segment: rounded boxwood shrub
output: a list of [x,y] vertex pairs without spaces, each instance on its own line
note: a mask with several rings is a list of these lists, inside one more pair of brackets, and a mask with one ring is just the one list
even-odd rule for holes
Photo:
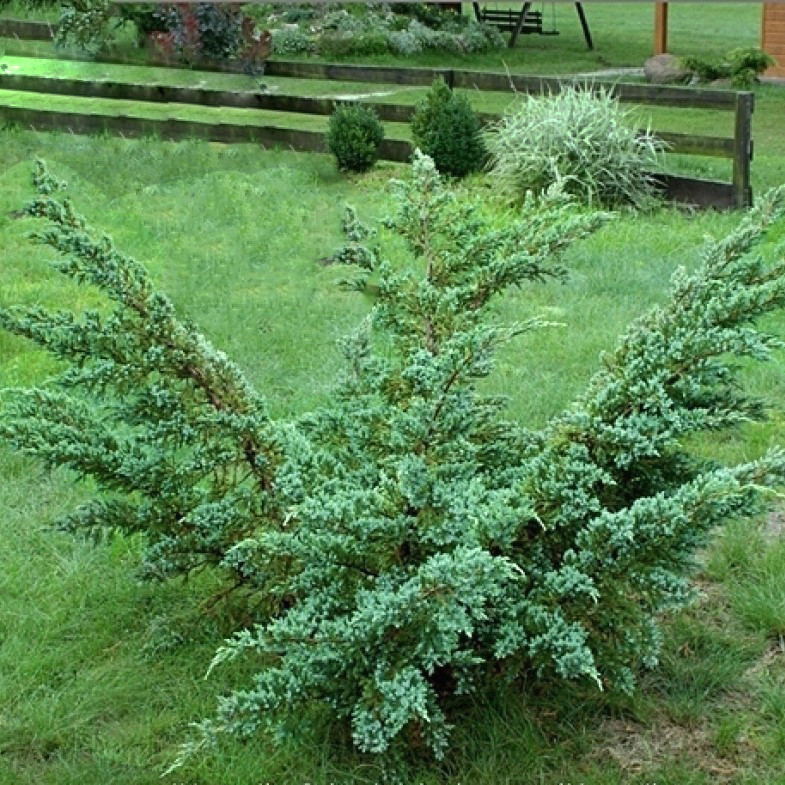
[[326,139],[328,149],[335,157],[340,169],[359,172],[368,171],[378,159],[380,146],[384,136],[384,129],[377,115],[372,109],[356,104],[344,104],[337,107],[331,116]]
[[457,177],[462,177],[481,168],[485,157],[485,149],[478,117],[472,109],[466,97],[451,90],[442,78],[437,78],[423,101],[418,104],[411,122],[412,133],[415,143],[420,150],[432,158],[440,173]]

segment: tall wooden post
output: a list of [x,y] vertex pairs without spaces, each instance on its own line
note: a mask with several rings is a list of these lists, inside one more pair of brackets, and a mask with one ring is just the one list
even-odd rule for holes
[[668,48],[668,2],[657,2],[655,5],[655,20],[654,43],[654,55],[666,53]]
[[767,71],[767,75],[780,77],[785,76],[785,4],[769,2],[763,4],[761,48],[775,58],[777,64]]

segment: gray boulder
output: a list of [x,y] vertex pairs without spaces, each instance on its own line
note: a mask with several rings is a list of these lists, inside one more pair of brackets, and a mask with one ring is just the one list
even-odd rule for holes
[[691,77],[691,72],[684,68],[681,63],[680,58],[670,54],[662,54],[651,57],[644,63],[644,75],[649,82],[657,84],[677,84],[687,82]]

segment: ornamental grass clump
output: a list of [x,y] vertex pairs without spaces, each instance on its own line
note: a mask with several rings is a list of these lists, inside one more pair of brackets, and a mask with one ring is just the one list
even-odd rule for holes
[[[378,275],[378,297],[367,320],[345,341],[346,371],[325,407],[289,422],[272,419],[262,393],[159,292],[145,269],[85,222],[40,164],[36,176],[39,193],[25,211],[45,222],[34,238],[57,251],[59,271],[104,293],[106,307],[77,314],[38,307],[0,309],[0,326],[41,345],[62,361],[62,372],[42,388],[9,394],[0,422],[2,438],[24,452],[92,479],[96,497],[65,518],[65,528],[92,535],[114,530],[143,536],[147,574],[160,577],[210,569],[251,621],[219,649],[212,667],[239,657],[258,670],[245,687],[221,698],[217,715],[184,750],[186,754],[226,733],[303,732],[318,705],[349,730],[355,746],[366,753],[389,754],[411,745],[443,757],[459,715],[455,696],[482,693],[501,681],[511,690],[546,677],[629,691],[641,666],[655,666],[660,643],[658,614],[686,602],[695,554],[722,521],[757,510],[762,490],[785,481],[785,456],[777,449],[735,467],[720,466],[690,451],[691,436],[720,431],[763,415],[762,403],[744,393],[738,375],[738,358],[767,359],[782,342],[755,327],[758,318],[785,306],[785,264],[754,250],[764,230],[785,213],[785,188],[765,197],[724,240],[708,240],[695,272],[677,271],[666,300],[632,324],[578,399],[545,427],[534,431],[505,417],[505,401],[481,391],[500,345],[549,326],[533,315],[517,324],[498,324],[495,303],[508,288],[564,277],[560,253],[601,225],[607,216],[576,210],[561,197],[526,198],[519,219],[503,226],[445,187],[429,158],[416,155],[411,178],[395,184],[395,209],[377,234],[347,221],[350,242],[374,241],[369,253],[345,252],[337,259]],[[397,254],[408,248],[408,259],[393,264],[386,253],[389,232]]]
[[486,138],[490,159],[490,169],[499,192],[515,201],[521,201],[528,190],[540,193],[555,183],[585,203],[610,207],[629,205],[638,208],[649,205],[656,194],[651,171],[659,169],[659,154],[663,147],[650,133],[642,131],[632,122],[630,111],[622,109],[610,89],[591,90],[565,86],[559,93],[541,96],[521,96],[502,118],[487,131]]

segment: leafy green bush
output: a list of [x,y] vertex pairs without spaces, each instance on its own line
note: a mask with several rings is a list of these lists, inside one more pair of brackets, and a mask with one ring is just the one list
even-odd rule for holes
[[208,58],[225,59],[234,57],[240,49],[243,41],[243,23],[244,15],[238,8],[230,6],[220,6],[213,3],[198,3],[194,9],[199,37],[200,55]]
[[[24,7],[33,10],[38,10],[52,8],[56,7],[60,4],[60,0],[25,0],[22,4]],[[4,8],[11,4],[14,0],[0,0],[0,12],[4,10]]]
[[773,57],[761,49],[756,47],[735,49],[728,53],[727,59],[731,66],[731,77],[733,85],[738,87],[750,86],[757,81],[757,77],[767,69],[777,63]]
[[723,79],[729,79],[731,74],[729,64],[717,58],[711,58],[691,57],[683,58],[681,62],[684,68],[694,73],[701,81],[708,82]]
[[438,78],[433,84],[424,100],[418,104],[411,121],[412,132],[415,143],[426,155],[430,156],[441,173],[457,177],[461,177],[482,167],[485,156],[485,149],[479,120],[465,96],[450,89],[442,78]]
[[283,17],[283,21],[288,24],[295,24],[305,22],[309,22],[315,18],[317,11],[315,7],[306,5],[302,6],[293,5],[284,7]]
[[[221,699],[217,721],[204,724],[191,749],[225,731],[248,735],[263,727],[302,732],[310,706],[321,705],[350,728],[356,747],[377,755],[415,738],[443,757],[458,696],[541,676],[583,682],[601,689],[631,689],[637,667],[655,664],[659,647],[658,614],[685,602],[694,554],[720,522],[755,510],[761,489],[785,481],[785,456],[775,449],[754,461],[726,469],[687,451],[695,433],[721,431],[762,415],[761,403],[744,395],[737,376],[738,358],[766,359],[781,342],[755,328],[755,320],[785,306],[785,263],[753,250],[764,229],[785,213],[785,188],[763,199],[728,238],[707,243],[696,272],[677,271],[667,300],[634,322],[576,402],[539,431],[505,419],[502,400],[481,391],[498,346],[543,326],[537,318],[508,327],[493,321],[494,301],[510,287],[564,275],[555,263],[561,251],[602,224],[605,216],[575,210],[569,202],[527,198],[519,218],[503,227],[445,188],[429,159],[417,155],[411,179],[396,184],[396,209],[384,224],[408,250],[409,259],[393,265],[382,250],[347,249],[342,258],[380,275],[378,301],[363,326],[346,341],[347,373],[326,407],[293,422],[276,422],[242,372],[177,313],[138,262],[122,254],[57,194],[61,187],[39,166],[36,177],[39,193],[25,211],[48,222],[34,237],[59,252],[58,270],[104,293],[107,307],[76,314],[34,307],[0,309],[0,326],[38,343],[62,361],[62,373],[44,388],[6,394],[0,433],[8,444],[94,480],[101,494],[68,517],[66,527],[93,534],[113,529],[144,536],[149,571],[159,576],[211,567],[227,579],[227,590],[245,591],[251,624],[220,649],[213,664],[245,655],[259,670],[248,687]],[[350,215],[346,225],[352,243],[375,238]]]
[[117,7],[107,0],[64,0],[61,6],[61,15],[55,42],[61,46],[72,46],[95,53],[111,40],[114,30],[125,22],[133,22],[136,27],[139,43],[145,42],[151,34],[166,54],[177,54],[184,62],[193,62],[203,57],[225,59],[238,56],[249,44],[253,26],[248,24],[251,20],[235,6],[226,5],[219,7],[213,3],[177,4],[141,4],[130,7],[121,5]]
[[[468,20],[460,22],[452,22],[443,27],[434,28],[430,27],[415,18],[409,24],[406,30],[423,50],[444,51],[462,54],[488,51],[505,46],[505,42],[497,28],[474,20]],[[447,20],[454,19],[456,15],[452,14],[446,14]]]
[[429,50],[461,54],[486,51],[503,47],[505,42],[497,29],[463,15],[428,7],[416,8],[408,4],[396,6],[395,14],[389,7],[367,7],[352,5],[342,8],[328,7],[308,9],[304,16],[296,6],[291,11],[282,6],[269,6],[267,12],[255,7],[251,12],[259,25],[273,30],[274,37],[284,33],[288,36],[293,32],[286,28],[279,30],[280,25],[295,22],[307,23],[307,29],[301,28],[296,32],[308,39],[309,47],[290,45],[283,36],[277,51],[282,54],[314,51],[324,57],[335,59],[359,56],[371,56],[389,53],[406,56]]
[[417,54],[423,51],[423,46],[411,32],[407,30],[395,30],[387,33],[386,37],[387,45],[392,53],[404,56],[408,56]]
[[682,60],[683,66],[696,74],[701,81],[713,81],[723,79],[730,79],[732,86],[742,90],[751,87],[758,81],[758,76],[775,63],[774,59],[760,48],[753,47],[735,49],[720,59],[712,59],[696,57],[687,57]]
[[161,7],[153,4],[124,4],[117,4],[117,14],[120,20],[133,23],[137,32],[137,42],[141,47],[145,44],[150,33],[168,30],[160,13]]
[[472,19],[461,33],[459,39],[463,51],[467,53],[476,53],[497,50],[505,47],[506,43],[504,38],[498,28],[488,24],[478,22]]
[[162,51],[178,54],[186,60],[195,61],[199,56],[218,57],[243,57],[243,47],[249,46],[254,22],[260,30],[272,31],[273,51],[282,56],[318,52],[323,56],[336,58],[391,53],[405,56],[426,50],[443,51],[460,54],[486,51],[503,47],[505,43],[498,29],[462,15],[426,7],[409,11],[408,4],[401,7],[407,13],[392,13],[387,5],[380,8],[351,6],[336,9],[332,3],[319,6],[293,6],[276,4],[218,8],[211,3],[143,5],[138,9],[121,8],[117,14],[109,0],[63,0],[58,43],[97,52],[111,39],[117,20],[130,20],[136,24],[141,43],[151,34]]
[[491,170],[500,191],[518,202],[528,191],[541,192],[555,184],[585,202],[609,206],[628,204],[639,207],[648,203],[654,195],[654,187],[649,171],[657,168],[660,146],[649,133],[641,133],[630,120],[630,112],[622,109],[610,90],[600,89],[594,92],[569,86],[557,94],[544,96],[524,96],[488,131],[486,139],[490,155]]
[[326,141],[328,149],[335,157],[340,169],[359,172],[363,172],[371,169],[378,159],[380,146],[384,136],[384,129],[376,113],[370,108],[357,104],[340,104],[334,111],[330,118]]
[[64,0],[61,9],[61,13],[55,38],[55,45],[62,47],[73,46],[91,53],[97,53],[111,36],[111,23],[113,19],[113,6],[110,0]]
[[307,34],[298,29],[281,29],[272,31],[272,49],[275,54],[281,55],[304,54],[313,52],[315,48],[313,41]]
[[345,8],[327,12],[321,21],[320,27],[322,31],[329,31],[348,34],[358,34],[374,28],[369,18],[360,18],[355,14],[351,13]]
[[462,16],[433,3],[401,3],[392,5],[394,11],[399,15],[412,17],[417,21],[426,26],[433,29],[438,29],[457,24],[461,24],[464,20]]

